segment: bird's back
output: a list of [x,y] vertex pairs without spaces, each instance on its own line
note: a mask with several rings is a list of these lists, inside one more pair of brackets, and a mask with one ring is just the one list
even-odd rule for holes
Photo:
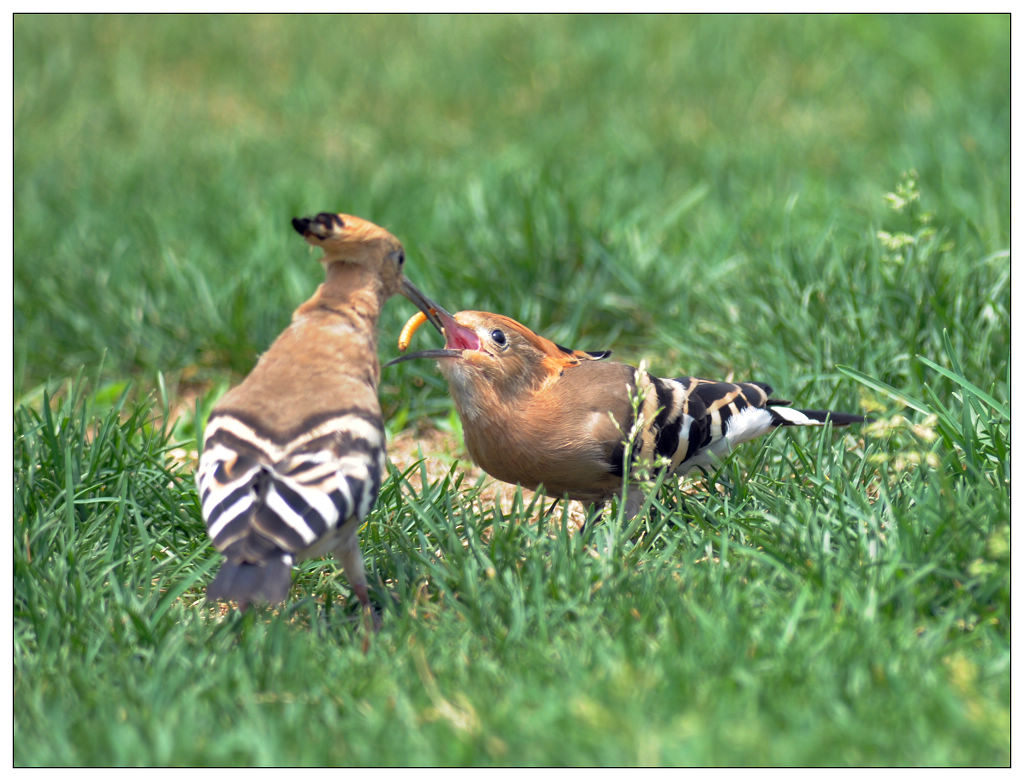
[[[217,403],[207,424],[197,479],[207,529],[217,549],[230,560],[261,564],[282,555],[292,561],[332,549],[348,521],[364,519],[377,495],[384,463],[384,434],[376,388],[378,369],[373,328],[356,328],[325,311],[297,319],[270,347],[247,378]],[[285,595],[267,595],[267,601],[281,601]]]

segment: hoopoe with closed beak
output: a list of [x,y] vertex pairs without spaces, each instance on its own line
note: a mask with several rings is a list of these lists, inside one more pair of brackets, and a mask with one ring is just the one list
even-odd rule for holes
[[[622,492],[625,471],[662,459],[662,468],[679,475],[713,465],[738,445],[780,426],[845,425],[865,420],[860,415],[824,410],[796,409],[773,397],[770,386],[756,382],[717,382],[694,377],[660,378],[625,364],[605,360],[611,351],[589,352],[562,347],[506,316],[480,311],[463,311],[452,315],[435,306],[446,341],[444,349],[428,350],[396,358],[387,365],[421,357],[437,358],[463,425],[465,444],[473,461],[491,476],[560,498],[566,496],[589,505],[604,503]],[[641,489],[632,483],[627,491],[626,514],[634,517],[643,502]],[[409,320],[400,337],[399,350],[404,350],[416,328],[427,319],[418,315]]]
[[405,256],[402,244],[386,230],[364,219],[344,214],[321,213],[311,218],[296,218],[291,223],[310,245],[321,249],[326,278],[312,297],[295,310],[291,323],[260,358],[249,375],[215,404],[206,426],[203,451],[196,476],[204,518],[213,544],[227,558],[206,591],[208,600],[235,600],[243,611],[252,602],[283,603],[290,587],[292,566],[300,560],[333,552],[341,563],[352,588],[365,609],[370,606],[357,529],[375,502],[384,469],[385,438],[377,392],[380,368],[377,352],[377,320],[384,302],[395,293],[402,294],[433,319],[433,304],[402,274]]

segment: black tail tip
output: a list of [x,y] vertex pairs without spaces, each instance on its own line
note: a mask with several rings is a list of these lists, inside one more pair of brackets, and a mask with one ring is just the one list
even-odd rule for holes
[[863,416],[858,414],[839,412],[828,410],[809,410],[804,412],[810,417],[823,423],[826,421],[837,427],[866,422],[867,419]]
[[850,413],[834,412],[828,412],[828,420],[835,426],[844,426],[858,423],[871,422],[862,415]]
[[[840,412],[829,410],[798,409],[796,411],[815,423],[822,424],[829,422],[835,427],[839,427],[866,422],[871,422],[871,419],[858,414]],[[782,415],[778,415],[777,425],[808,425],[804,422],[793,421]],[[768,408],[773,411],[778,410],[777,406]]]
[[255,563],[228,560],[223,563],[217,575],[207,588],[206,599],[212,601],[236,601],[242,611],[253,603],[277,604],[285,601],[291,584],[291,559],[286,555],[265,562]]

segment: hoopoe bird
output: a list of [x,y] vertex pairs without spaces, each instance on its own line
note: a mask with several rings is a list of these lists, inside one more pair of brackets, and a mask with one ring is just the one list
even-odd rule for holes
[[313,246],[321,249],[326,278],[312,297],[294,311],[291,323],[262,356],[248,376],[219,400],[209,416],[196,478],[205,522],[215,548],[227,558],[206,591],[208,600],[234,600],[243,611],[252,602],[283,603],[290,587],[292,566],[300,560],[332,552],[339,559],[356,596],[366,610],[370,603],[357,529],[375,502],[384,469],[385,437],[377,391],[380,369],[377,353],[377,321],[384,302],[395,293],[402,294],[433,319],[434,305],[402,274],[405,256],[402,244],[386,230],[364,219],[344,214],[321,213],[312,218],[293,218],[292,225]]
[[[438,359],[462,424],[466,448],[474,462],[491,476],[558,498],[567,497],[589,505],[602,504],[622,493],[625,473],[639,464],[661,462],[661,468],[680,476],[693,469],[711,467],[737,445],[782,426],[846,425],[864,421],[864,416],[827,410],[794,409],[789,402],[772,398],[772,387],[759,382],[718,382],[694,377],[660,378],[626,364],[604,360],[611,351],[589,352],[566,348],[541,336],[507,316],[479,311],[463,311],[453,315],[435,306],[446,342],[443,349],[427,350],[393,359],[387,365],[422,357]],[[634,517],[643,503],[643,492],[634,482],[627,487],[626,517]],[[398,345],[402,351],[426,316],[416,314],[404,327]]]

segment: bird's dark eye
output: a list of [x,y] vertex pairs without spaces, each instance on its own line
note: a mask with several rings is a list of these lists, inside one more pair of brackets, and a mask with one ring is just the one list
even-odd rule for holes
[[490,337],[497,345],[501,346],[505,346],[507,342],[507,338],[503,331],[496,329],[491,332]]
[[405,260],[405,256],[404,251],[400,251],[398,255],[397,262],[400,267],[404,264]]

